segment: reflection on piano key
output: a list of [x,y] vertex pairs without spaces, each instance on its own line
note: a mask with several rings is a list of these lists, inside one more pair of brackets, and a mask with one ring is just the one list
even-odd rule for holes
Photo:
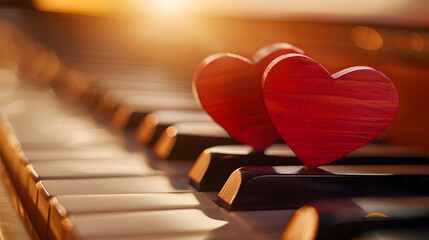
[[127,239],[127,237],[134,237],[138,236],[141,238],[155,239],[159,238],[174,239],[182,237],[184,238],[198,236],[198,239],[237,239],[237,234],[223,213],[218,209],[211,208],[203,210],[195,209],[187,209],[163,211],[159,211],[112,213],[90,214],[74,215],[68,221],[69,229],[66,235],[63,239],[104,239],[115,238]]
[[280,239],[281,235],[289,220],[292,216],[295,210],[269,210],[265,211],[241,211],[231,212],[228,214],[250,231],[257,235],[261,239]]

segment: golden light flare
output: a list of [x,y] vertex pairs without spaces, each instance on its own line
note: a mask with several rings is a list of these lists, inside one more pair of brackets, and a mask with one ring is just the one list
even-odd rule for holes
[[166,134],[170,137],[175,137],[177,134],[177,129],[174,127],[171,126],[166,129]]
[[411,48],[415,51],[421,51],[424,47],[425,43],[423,37],[418,33],[411,33],[409,37],[409,41]]
[[[89,1],[78,0],[32,0],[33,4],[38,10],[45,11],[68,12],[94,15],[115,13],[124,16],[129,16],[129,13],[137,13],[138,15],[157,14],[176,14],[216,16],[241,17],[279,19],[287,19],[295,17],[315,17],[320,20],[327,19],[360,20],[364,19],[373,22],[405,22],[417,24],[427,24],[426,17],[427,2],[420,0],[370,0],[352,1],[330,0],[321,1],[315,0],[305,0],[301,1],[289,0],[271,0],[268,5],[266,1],[252,0],[226,0],[210,1],[188,0],[96,0]],[[403,14],[404,9],[407,9],[407,14]]]
[[191,0],[183,0],[179,1],[173,0],[126,0],[128,1],[120,0],[93,0],[89,1],[81,0],[33,0],[33,4],[35,8],[42,11],[59,12],[64,12],[80,14],[95,15],[125,15],[129,13],[143,13],[159,15],[166,15],[185,14],[189,8]]
[[81,14],[96,15],[104,15],[113,13],[117,12],[127,6],[123,5],[128,1],[112,0],[93,0],[89,1],[81,0],[34,0],[33,4],[36,9],[44,11],[57,12],[64,12]]
[[383,39],[379,33],[375,30],[372,28],[364,26],[359,26],[355,27],[351,30],[350,35],[351,39],[355,45],[363,49],[370,50],[375,50],[380,49],[383,45]]

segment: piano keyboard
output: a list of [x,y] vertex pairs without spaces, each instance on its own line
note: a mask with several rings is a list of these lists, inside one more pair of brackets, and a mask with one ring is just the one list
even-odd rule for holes
[[[4,22],[0,26],[7,34],[0,38],[7,43],[0,46],[6,59],[0,70],[0,144],[4,182],[10,191],[17,191],[11,203],[22,218],[32,239],[95,239],[99,240],[134,239],[280,239],[296,209],[253,211],[228,211],[217,204],[219,184],[209,185],[207,192],[198,192],[198,183],[190,182],[188,175],[199,153],[211,146],[237,143],[205,115],[200,107],[193,99],[189,82],[182,81],[190,76],[171,69],[166,71],[165,66],[129,64],[129,60],[115,52],[92,51],[84,44],[80,45],[73,41],[52,43],[60,56],[37,41],[13,28]],[[10,220],[15,225],[18,221],[14,215]],[[177,119],[169,118],[172,113]],[[15,227],[23,234],[22,228]],[[421,164],[418,159],[415,164]]]
[[[143,118],[147,113],[165,108],[177,111],[202,110],[198,107],[189,107],[189,103],[194,101],[186,92],[191,90],[187,83],[166,79],[145,69],[146,80],[139,91],[135,85],[137,79],[127,80],[133,90],[118,90],[115,85],[107,80],[94,81],[92,86],[97,86],[98,94],[104,96],[91,103],[96,115],[91,115],[83,108],[71,108],[64,103],[85,106],[89,101],[83,98],[90,88],[84,84],[77,84],[77,80],[84,81],[85,76],[64,69],[59,81],[52,85],[54,90],[21,83],[22,69],[18,72],[2,68],[1,73],[1,107],[3,115],[1,121],[1,136],[3,161],[22,203],[22,216],[34,227],[33,238],[48,239],[266,239],[279,239],[293,210],[230,213],[216,205],[217,192],[198,193],[189,183],[187,174],[197,156],[189,157],[189,152],[175,154],[181,161],[165,161],[154,155],[162,150],[152,151],[146,148],[139,148],[129,143],[118,130],[128,127],[123,124],[133,117]],[[178,141],[183,141],[188,131],[195,132],[195,125],[199,126],[200,131],[191,142],[205,141],[204,132],[213,136],[211,145],[201,146],[194,150],[194,155],[209,146],[234,142],[210,120],[199,115],[176,120],[178,122],[196,120],[190,127],[183,123],[177,124]],[[116,74],[123,77],[126,73],[118,71],[108,74],[111,78]],[[172,98],[171,92],[176,92],[181,89],[181,96]],[[120,110],[132,105],[132,111]],[[160,139],[169,137],[158,133]],[[191,145],[179,147],[182,151]],[[99,122],[109,122],[101,126]],[[135,101],[144,104],[135,105]],[[178,104],[172,107],[171,102]]]
[[[213,200],[213,193],[197,193],[188,183],[186,174],[191,164],[186,160],[183,164],[186,170],[179,168],[164,161],[157,166],[160,160],[144,149],[137,151],[128,150],[124,141],[104,127],[100,126],[86,113],[64,108],[55,97],[52,91],[41,92],[25,85],[3,90],[3,94],[9,92],[10,97],[1,100],[3,112],[7,114],[2,121],[2,143],[6,137],[11,145],[15,136],[20,142],[22,149],[18,146],[3,146],[4,150],[8,147],[13,147],[17,156],[3,159],[17,186],[17,191],[22,194],[25,213],[34,225],[41,239],[94,239],[110,239],[115,236],[119,239],[137,239],[144,236],[153,239],[176,239],[181,236],[185,239],[204,239],[209,235],[210,239],[263,238],[279,238],[292,212],[291,210],[281,210],[269,212],[257,213],[255,215],[264,215],[273,220],[269,230],[265,228],[257,228],[258,224],[267,225],[266,221],[258,222],[258,218],[254,218],[252,223],[242,221],[246,213],[230,214],[218,207]],[[2,80],[8,84],[17,81],[10,71],[2,70]],[[110,231],[99,231],[99,226],[103,226]],[[14,130],[8,128],[9,122]],[[27,122],[22,119],[32,119]]]

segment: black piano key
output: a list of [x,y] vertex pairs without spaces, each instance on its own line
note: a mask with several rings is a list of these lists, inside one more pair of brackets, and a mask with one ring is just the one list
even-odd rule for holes
[[396,197],[394,198],[352,198],[317,201],[298,209],[292,217],[283,234],[283,240],[300,239],[314,239],[323,240],[332,239],[345,240],[354,238],[361,239],[368,239],[366,238],[356,238],[361,235],[370,235],[366,232],[377,230],[407,229],[412,231],[416,228],[420,228],[429,227],[429,197]]
[[140,123],[143,118],[149,113],[153,111],[160,110],[201,110],[201,107],[197,104],[193,98],[187,97],[163,96],[132,96],[124,100],[112,116],[111,125],[114,129],[121,130],[135,130]]
[[171,125],[180,122],[187,122],[191,121],[200,122],[210,122],[214,121],[203,111],[167,110],[152,112],[146,116],[144,118],[141,122],[137,128],[135,136],[136,140],[139,144],[144,145],[153,146],[161,135],[164,130]]
[[[198,191],[219,191],[230,175],[236,168],[247,166],[277,166],[298,165],[302,164],[289,147],[283,144],[277,144],[268,148],[265,153],[253,152],[251,147],[243,145],[225,146],[217,146],[206,149],[200,155],[191,169],[188,175],[191,185],[195,187]],[[340,159],[329,165],[375,165],[398,164],[410,165],[417,164],[428,164],[428,157],[418,149],[401,147],[396,147],[385,145],[374,144],[372,145],[367,145]]]
[[60,60],[57,54],[51,49],[46,48],[43,44],[37,43],[34,46],[33,52],[22,62],[18,70],[18,74],[20,79],[36,85],[39,87],[46,87],[51,86],[62,72],[63,63]]
[[429,185],[429,165],[387,165],[381,166],[373,165],[351,166],[336,166],[332,165],[311,169],[299,166],[253,167],[243,167],[233,172],[219,193],[218,204],[228,210],[257,210],[280,209],[290,209],[297,208],[310,202],[321,199],[355,197],[360,196],[398,196],[429,195],[428,183]]
[[159,97],[164,96],[168,97],[193,98],[191,91],[185,91],[181,88],[175,86],[165,87],[161,89],[156,86],[149,86],[143,89],[118,89],[103,88],[99,89],[97,96],[98,99],[94,105],[95,114],[100,117],[108,121],[110,121],[113,116],[115,112],[120,106],[122,102],[128,98],[133,97],[140,97],[138,96],[147,97]]
[[178,123],[171,126],[166,129],[159,138],[153,149],[155,155],[162,159],[177,160],[195,160],[204,149],[217,145],[228,144],[238,144],[238,141],[230,137],[225,130],[214,122],[181,122],[183,123]]
[[56,93],[59,98],[67,104],[73,104],[79,106],[77,107],[82,107],[87,104],[91,100],[87,98],[89,95],[84,94],[91,89],[91,83],[88,77],[83,73],[79,71],[73,69],[64,68],[58,76],[55,82],[53,83],[52,88]]
[[[95,73],[94,82],[97,86],[104,89],[123,90],[149,90],[147,89],[157,90],[177,92],[192,92],[189,86],[189,82],[183,81],[183,79],[179,80],[172,80],[165,77],[156,72],[152,73],[155,70],[146,69],[148,70],[141,70],[141,73],[133,73],[129,75],[121,70],[119,71],[104,73],[99,72]],[[179,79],[184,77],[173,77]],[[121,78],[120,82],[117,78]]]
[[160,72],[157,70],[146,67],[139,66],[131,67],[128,64],[118,68],[118,65],[114,65],[106,66],[105,64],[97,65],[85,63],[81,67],[90,72],[93,77],[93,88],[91,89],[94,100],[91,107],[96,115],[102,119],[110,119],[113,114],[123,99],[132,95],[150,94],[155,95],[156,93],[161,95],[170,94],[176,95],[179,94],[188,96],[192,94],[188,82],[176,79],[183,79],[183,77],[174,75],[169,71],[169,76],[165,76],[165,72]]
[[422,228],[415,227],[417,228],[408,228],[404,229],[400,227],[396,229],[388,229],[374,230],[361,235],[356,238],[357,239],[372,240],[427,240],[429,235],[429,230],[427,226],[426,226]]
[[199,191],[219,191],[230,175],[235,170],[240,167],[247,166],[264,166],[287,165],[300,165],[301,163],[294,155],[292,151],[286,146],[280,151],[278,156],[272,155],[266,155],[261,152],[253,152],[251,147],[243,145],[233,145],[229,146],[217,146],[206,149],[201,153],[192,167],[188,174],[190,180],[190,184],[195,187]]

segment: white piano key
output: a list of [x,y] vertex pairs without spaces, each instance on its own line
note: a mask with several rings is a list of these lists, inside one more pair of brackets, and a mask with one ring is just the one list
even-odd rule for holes
[[97,144],[112,143],[121,144],[125,141],[113,135],[107,129],[100,128],[96,129],[86,129],[63,131],[52,131],[54,132],[46,131],[42,132],[36,129],[27,131],[18,130],[16,134],[22,144],[39,144],[43,143],[48,144],[61,142],[64,143],[75,143],[84,146],[88,144]]
[[49,215],[49,201],[53,196],[68,195],[102,194],[113,194],[136,193],[163,193],[186,192],[192,192],[193,190],[189,185],[186,178],[175,178],[159,175],[152,175],[154,176],[136,177],[112,178],[78,179],[54,180],[43,180],[37,183],[36,186],[38,191],[37,196],[37,209],[35,219],[37,229],[45,236],[46,232]]
[[139,153],[132,153],[123,148],[113,148],[103,147],[95,148],[63,149],[32,149],[29,147],[23,147],[24,153],[30,163],[31,162],[49,161],[56,160],[81,160],[88,159],[86,160],[95,159],[132,159],[136,160],[147,161],[146,157]]
[[11,123],[17,130],[19,135],[20,131],[25,134],[26,130],[32,132],[45,135],[54,135],[59,133],[54,131],[72,131],[76,130],[97,129],[102,127],[96,125],[91,119],[83,116],[74,117],[62,116],[56,116],[55,114],[51,114],[48,119],[44,118],[40,118],[36,116],[31,115],[27,116],[21,116],[25,119],[25,117],[31,117],[32,121],[30,122],[21,120],[23,119],[19,117],[19,120],[9,119]]
[[233,226],[228,221],[219,209],[208,209],[204,210],[194,209],[184,209],[182,210],[154,211],[149,211],[125,213],[85,214],[79,215],[75,215],[69,219],[73,226],[69,234],[80,237],[83,239],[117,238],[135,237],[160,239],[165,238],[181,237],[204,234],[209,239],[213,238],[222,239],[237,239],[238,235]]
[[145,193],[168,192],[188,192],[193,190],[189,185],[186,178],[174,178],[166,176],[155,175],[155,176],[136,177],[118,178],[107,178],[85,179],[75,179],[53,180],[44,180],[38,183],[40,188],[45,196],[67,195],[90,194],[108,194],[131,193]]
[[[24,204],[28,210],[29,218],[34,222],[36,222],[36,229],[46,229],[45,224],[49,215],[46,211],[46,203],[49,199],[49,195],[46,199],[43,199],[36,185],[40,180],[51,179],[69,179],[90,178],[113,177],[150,176],[148,175],[163,174],[163,172],[154,170],[140,159],[110,159],[106,160],[73,160],[51,161],[36,162],[26,166],[27,171],[22,178],[28,178],[23,180],[26,191]],[[43,232],[43,230],[39,230],[39,232]]]
[[218,207],[214,202],[209,199],[202,193],[147,193],[143,194],[120,194],[114,195],[110,194],[104,195],[84,195],[58,196],[51,199],[50,202],[49,227],[55,238],[60,239],[64,231],[62,225],[62,221],[73,215],[79,214],[96,213],[103,213],[141,211],[184,209],[207,209],[212,208],[217,209]]
[[52,200],[55,200],[55,204],[60,204],[69,215],[86,213],[109,212],[126,211],[147,210],[164,210],[181,209],[194,208],[199,209],[218,208],[218,206],[203,193],[195,192],[187,192],[185,193],[154,193],[132,194],[114,194],[92,195],[61,195],[53,198]]
[[154,174],[162,174],[162,172],[153,169],[142,159],[135,158],[131,159],[108,159],[100,160],[102,159],[91,160],[93,159],[83,160],[79,159],[73,160],[67,160],[35,162],[29,165],[33,170],[38,180],[57,179],[88,178],[112,177],[135,176],[142,176]]
[[37,151],[25,151],[33,158],[24,157],[20,158],[20,163],[17,162],[15,174],[19,176],[18,182],[21,187],[21,191],[26,197],[26,206],[30,209],[29,214],[32,218],[35,207],[38,194],[36,183],[41,180],[52,179],[69,179],[86,178],[117,177],[144,176],[158,174],[165,174],[165,172],[152,169],[148,164],[148,159],[144,156],[138,153],[133,154],[123,150],[119,151],[103,151],[99,150],[95,151],[86,149],[78,151],[62,150],[54,151],[43,150]]
[[[230,240],[243,239],[239,236],[233,235],[229,236],[220,234],[221,235],[216,235],[212,234],[209,232],[205,232],[203,233],[184,234],[180,235],[170,235],[166,236],[158,235],[154,235],[150,236],[150,240]],[[141,240],[143,236],[123,236],[119,237],[106,237],[98,238],[95,240]],[[258,239],[256,238],[251,238],[252,239]],[[249,238],[245,238],[245,239],[249,239]]]

